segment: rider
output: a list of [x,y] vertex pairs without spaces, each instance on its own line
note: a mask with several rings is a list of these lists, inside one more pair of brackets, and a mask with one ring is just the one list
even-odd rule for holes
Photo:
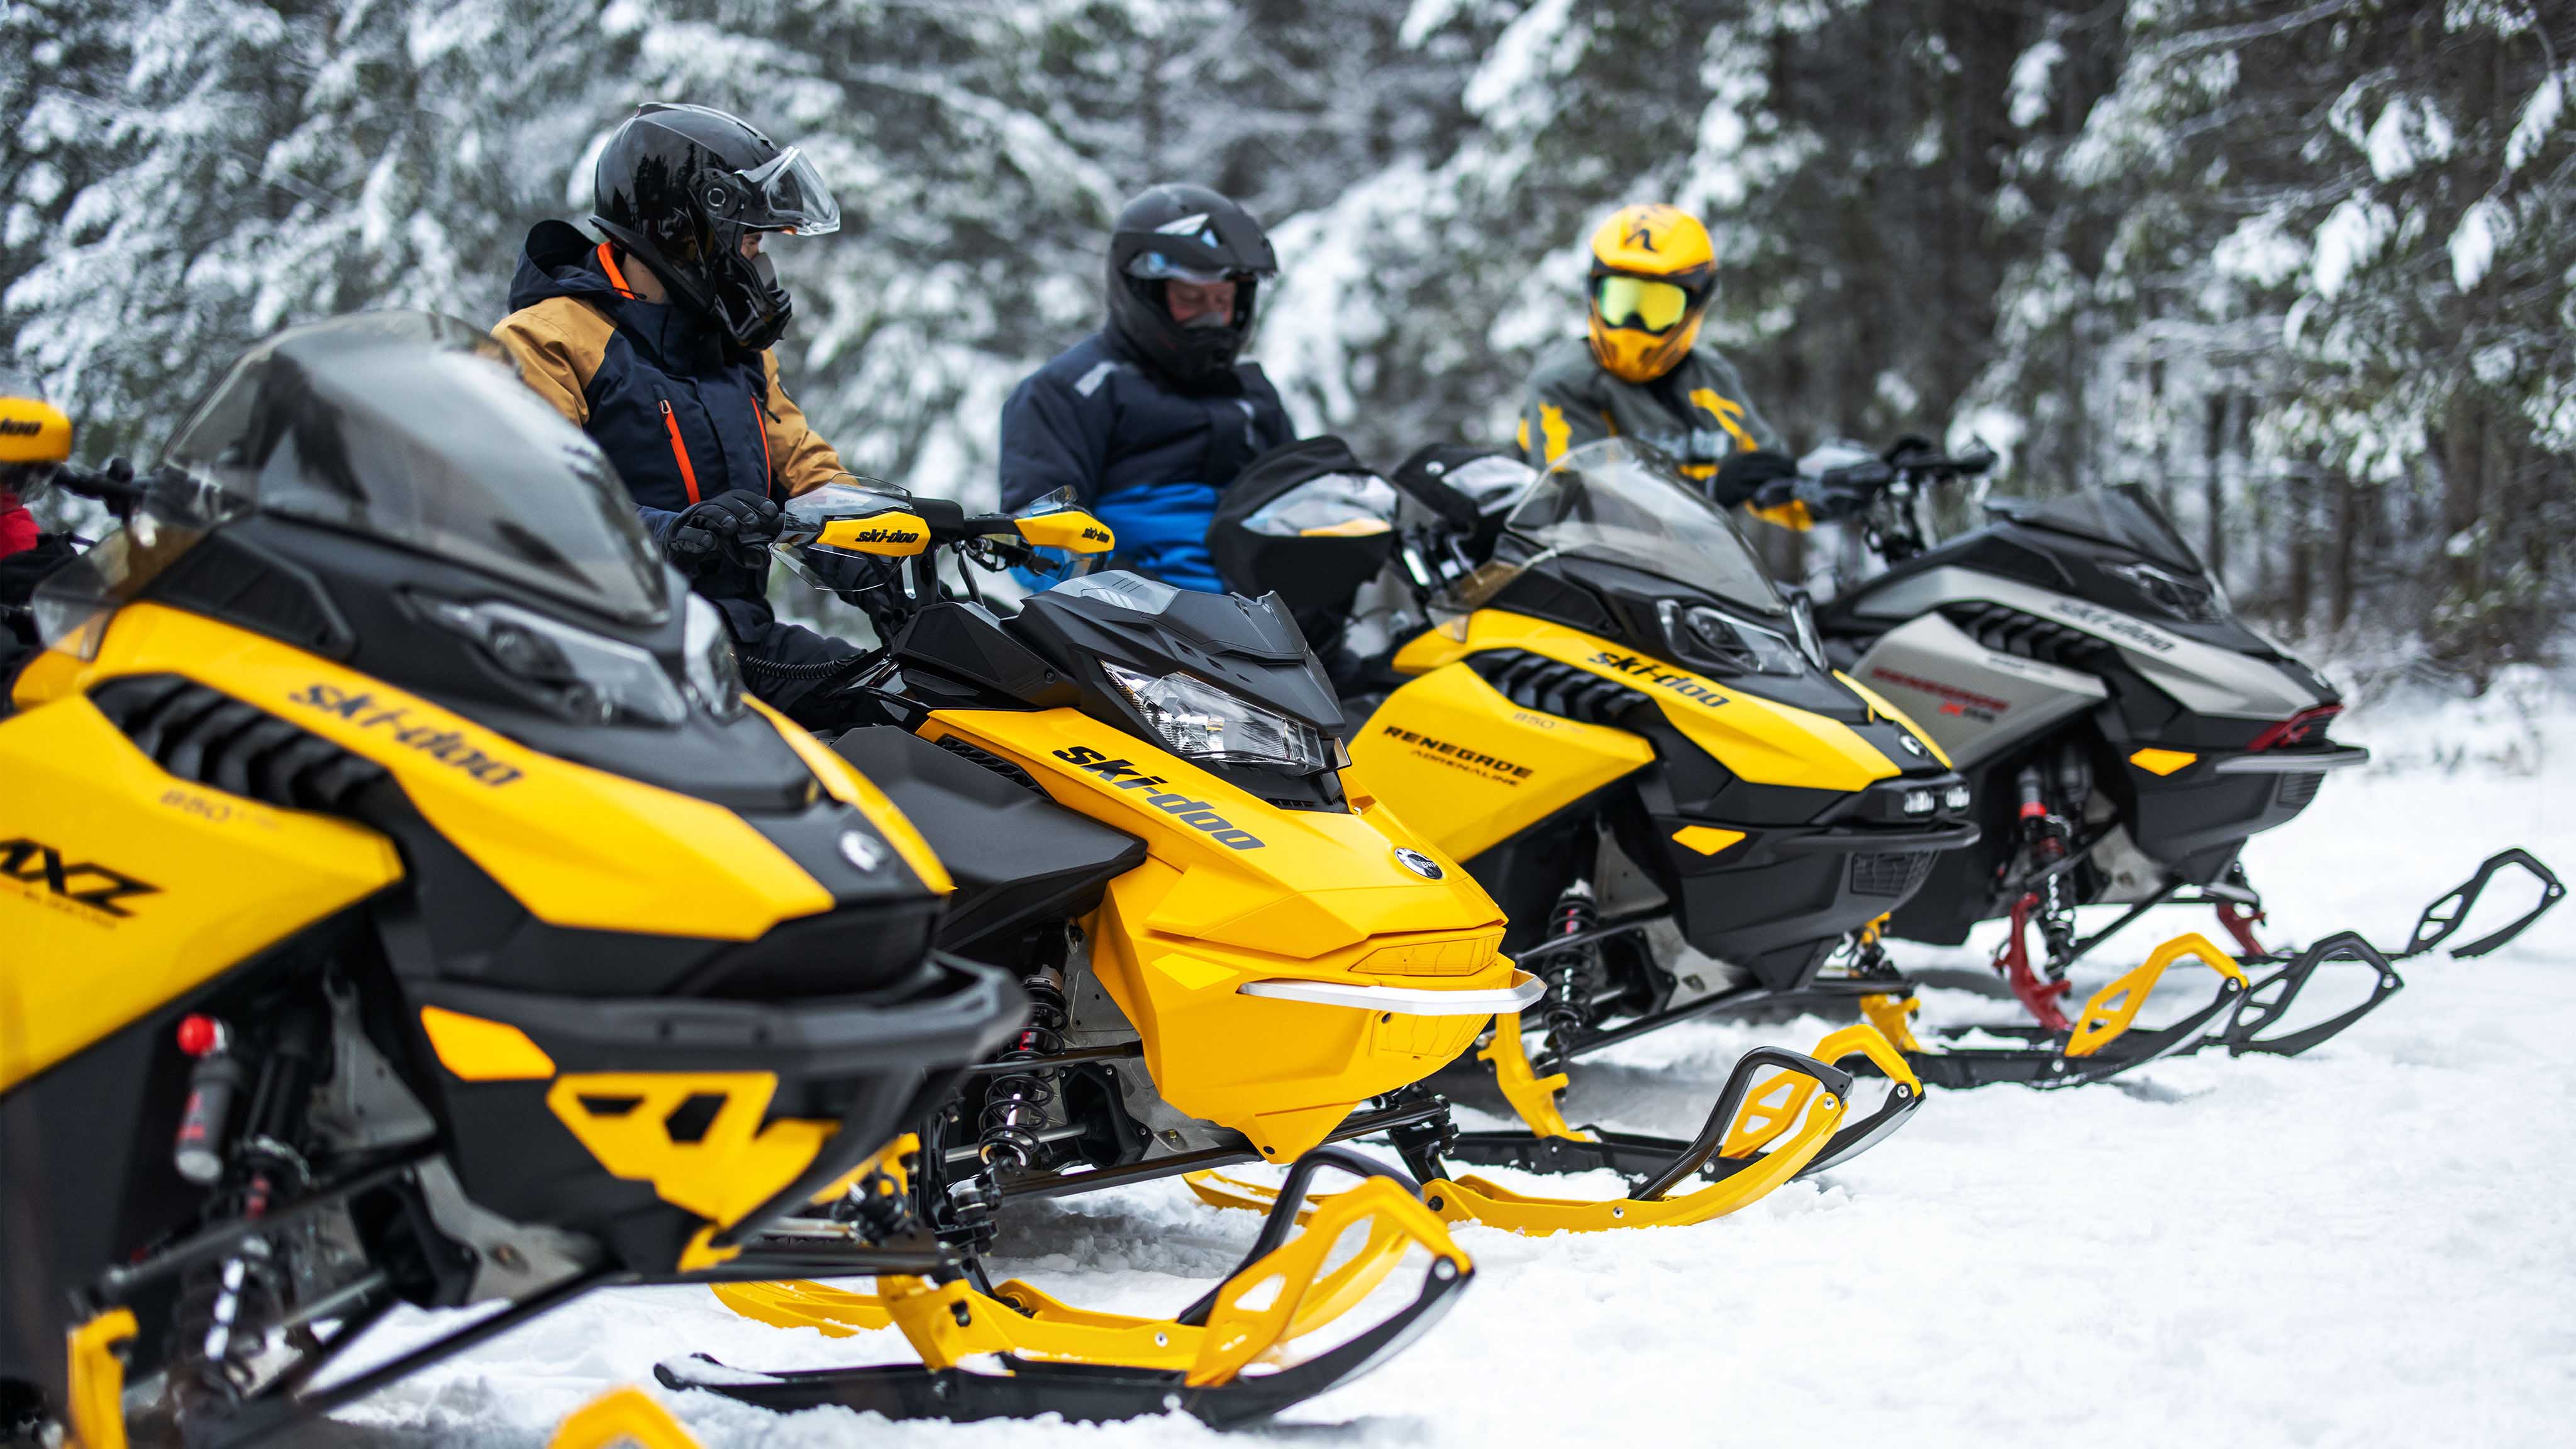
[[542,221],[531,232],[509,296],[513,311],[494,330],[530,386],[589,434],[609,456],[654,541],[729,620],[753,692],[806,723],[820,682],[858,651],[844,642],[775,619],[765,592],[781,501],[845,475],[844,464],[785,393],[773,347],[787,328],[793,305],[763,248],[775,234],[818,235],[838,230],[840,210],[808,160],[728,113],[700,106],[645,104],[612,135],[596,162],[595,241],[564,221]]
[[1531,465],[1546,468],[1570,449],[1608,436],[1628,436],[1670,455],[1723,506],[1750,504],[1759,516],[1802,530],[1810,523],[1807,506],[1791,495],[1796,466],[1783,455],[1780,434],[1752,407],[1736,369],[1711,347],[1695,345],[1713,288],[1716,259],[1709,234],[1698,219],[1667,204],[1638,204],[1615,211],[1592,235],[1588,337],[1563,339],[1542,352],[1530,376],[1517,441]]
[[1190,590],[1224,591],[1205,539],[1221,493],[1251,459],[1292,438],[1293,429],[1272,386],[1256,364],[1236,360],[1253,326],[1259,283],[1277,272],[1272,246],[1258,221],[1240,205],[1205,187],[1165,183],[1129,200],[1115,222],[1107,257],[1108,324],[1024,379],[1007,402],[1002,419],[1001,494],[1003,507],[1015,509],[1067,487],[1117,535],[1112,563]]

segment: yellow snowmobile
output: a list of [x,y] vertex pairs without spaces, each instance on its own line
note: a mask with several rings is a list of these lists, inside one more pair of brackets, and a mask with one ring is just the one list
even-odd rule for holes
[[[1505,943],[1548,988],[1529,1013],[1505,1020],[1482,1056],[1531,1133],[1460,1133],[1450,1149],[1464,1160],[1536,1167],[1634,1169],[1671,1149],[1665,1140],[1571,1128],[1557,1104],[1572,1060],[1700,1013],[1844,1007],[1888,985],[1825,969],[1838,948],[1903,902],[1937,855],[1974,840],[1968,786],[1901,712],[1824,664],[1801,600],[1781,594],[1735,526],[1656,454],[1613,439],[1573,451],[1543,475],[1504,457],[1423,454],[1390,482],[1320,455],[1238,491],[1210,540],[1230,579],[1289,590],[1300,618],[1338,649],[1347,701],[1366,716],[1350,744],[1358,779],[1489,887],[1513,923]],[[1893,1081],[1883,1105],[1839,1134],[1809,1170],[1845,1160],[1895,1129],[1921,1103],[1920,1079],[1886,1039],[1865,1024],[1826,1038],[1818,1058],[1861,1057]],[[1361,554],[1372,546],[1387,576],[1355,591],[1348,581],[1378,573]],[[1546,1033],[1536,1065],[1522,1042],[1525,1026]],[[1336,567],[1315,564],[1320,548],[1355,556]]]
[[[1655,1191],[1612,1203],[1526,1198],[1444,1167],[1447,1105],[1417,1085],[1464,1052],[1492,1019],[1528,1008],[1541,985],[1498,951],[1505,921],[1488,894],[1442,852],[1346,779],[1337,700],[1278,601],[1184,592],[1132,574],[1086,572],[1113,542],[1099,521],[1059,499],[1019,515],[968,515],[955,504],[847,483],[792,503],[781,546],[808,576],[877,617],[891,641],[824,697],[873,701],[891,723],[843,732],[832,744],[918,821],[960,884],[939,946],[1010,970],[1036,1003],[1032,1023],[925,1123],[913,1189],[920,1214],[958,1245],[980,1244],[1013,1203],[1181,1175],[1213,1202],[1271,1208],[1280,1230],[1312,1172],[1293,1173],[1287,1197],[1203,1175],[1232,1163],[1291,1163],[1319,1145],[1385,1135],[1419,1177],[1422,1202],[1442,1217],[1537,1231],[1705,1219],[1754,1200],[1806,1166],[1839,1125],[1845,1073],[1785,1052],[1745,1063],[1701,1141],[1666,1152]],[[791,1284],[724,1289],[726,1302],[763,1321],[850,1330],[884,1325],[891,1308],[870,1296]],[[804,1376],[777,1385],[675,1364],[667,1378],[762,1402],[870,1404],[873,1384]],[[1006,619],[975,599],[942,597],[941,557],[954,556],[970,593],[975,569],[1044,566],[1066,576]],[[1394,1175],[1357,1156],[1335,1156],[1337,1167]]]
[[[903,1131],[1027,1021],[1027,1000],[1006,973],[932,949],[951,881],[910,821],[859,771],[742,695],[722,621],[653,555],[605,458],[525,389],[480,333],[446,318],[390,313],[296,328],[246,353],[182,425],[154,473],[54,471],[64,485],[109,503],[126,526],[46,579],[34,602],[46,647],[15,674],[0,726],[0,1439],[115,1449],[134,1427],[194,1444],[241,1444],[306,1422],[603,1285],[870,1273],[889,1294],[942,1312],[904,1318],[925,1363],[882,1371],[919,1413],[954,1414],[961,1354],[995,1346],[960,1292],[973,1267],[908,1218]],[[1352,1370],[1331,1360],[1263,1380],[1254,1371],[1347,1291],[1302,1240],[1257,1256],[1190,1326],[1081,1315],[1021,1332],[1089,1376],[1048,1403],[1043,1381],[1013,1386],[1037,1408],[1259,1412]],[[369,1328],[398,1306],[495,1308],[376,1367],[328,1377]],[[1429,1214],[1392,1191],[1345,1210],[1453,1255]]]

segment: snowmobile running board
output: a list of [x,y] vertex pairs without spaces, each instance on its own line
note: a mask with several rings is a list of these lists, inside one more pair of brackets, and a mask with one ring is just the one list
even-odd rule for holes
[[[801,1282],[726,1285],[715,1290],[728,1307],[758,1321],[841,1336],[891,1325],[902,1330],[923,1362],[770,1373],[741,1370],[700,1354],[659,1364],[655,1376],[668,1388],[707,1391],[780,1412],[832,1404],[890,1417],[965,1421],[1055,1413],[1078,1423],[1124,1419],[1180,1410],[1220,1428],[1258,1421],[1362,1374],[1398,1351],[1445,1313],[1474,1270],[1409,1178],[1347,1149],[1320,1147],[1297,1159],[1252,1249],[1231,1276],[1172,1319],[1145,1319],[1075,1309],[1016,1279],[987,1292],[965,1278],[880,1277],[869,1294]],[[1430,1260],[1414,1298],[1381,1321],[1300,1363],[1258,1372],[1290,1339],[1328,1327],[1356,1308],[1418,1247]],[[1326,1166],[1364,1179],[1354,1189],[1308,1200],[1312,1178]],[[1366,1229],[1365,1245],[1327,1272],[1327,1256],[1354,1225]]]

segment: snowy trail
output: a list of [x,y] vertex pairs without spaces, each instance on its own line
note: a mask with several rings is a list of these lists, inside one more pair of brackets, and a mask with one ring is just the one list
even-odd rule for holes
[[[2576,1387],[2576,1059],[2564,1003],[2576,978],[2576,907],[2491,958],[2409,962],[2406,991],[2346,1036],[2296,1061],[2214,1056],[2156,1065],[2122,1084],[2047,1095],[2010,1087],[1935,1095],[1896,1139],[1819,1183],[1795,1184],[1737,1216],[1694,1228],[1537,1240],[1470,1228],[1459,1235],[1480,1273],[1456,1310],[1405,1356],[1260,1435],[1348,1444],[1670,1443],[2170,1446],[2194,1443],[2285,1445],[2565,1444]],[[2349,925],[2382,944],[2401,941],[2419,906],[2494,849],[2522,843],[2563,871],[2576,866],[2576,784],[2472,769],[2335,779],[2308,814],[2248,850],[2279,933],[2306,940]],[[373,1399],[343,1417],[397,1443],[532,1445],[580,1401],[690,1349],[755,1368],[904,1358],[893,1334],[835,1342],[735,1319],[698,1288],[601,1295]],[[1254,1219],[1202,1209],[1175,1183],[1073,1203],[1023,1236],[1000,1266],[1088,1307],[1173,1312],[1249,1245]],[[1186,1418],[1107,1426],[889,1424],[830,1409],[786,1418],[654,1388],[713,1449],[717,1446],[1167,1444],[1213,1437]],[[1687,1131],[1742,1047],[1764,1040],[1806,1047],[1822,1023],[1765,1029],[1687,1026],[1627,1046],[1578,1077],[1569,1117],[1646,1130]],[[2207,916],[2175,910],[2166,930],[2206,929]],[[2141,928],[2123,961],[2159,939]]]

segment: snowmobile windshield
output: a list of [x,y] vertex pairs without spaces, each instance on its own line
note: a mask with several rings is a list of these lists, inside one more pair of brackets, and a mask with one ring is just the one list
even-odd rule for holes
[[494,343],[465,322],[424,313],[381,313],[342,318],[284,332],[241,357],[182,426],[165,454],[165,468],[196,480],[231,509],[295,517],[444,558],[623,621],[659,622],[672,606],[666,574],[612,468],[593,442],[523,385]]
[[1525,549],[1604,561],[1636,569],[1759,612],[1785,616],[1788,607],[1753,550],[1728,514],[1696,490],[1669,459],[1615,437],[1570,451],[1531,484],[1506,517],[1504,535]]
[[2127,548],[2162,566],[2197,576],[2205,572],[2203,563],[2181,537],[2154,498],[2143,486],[2132,483],[2087,491],[2040,503],[1994,500],[1993,505],[2017,523]]

